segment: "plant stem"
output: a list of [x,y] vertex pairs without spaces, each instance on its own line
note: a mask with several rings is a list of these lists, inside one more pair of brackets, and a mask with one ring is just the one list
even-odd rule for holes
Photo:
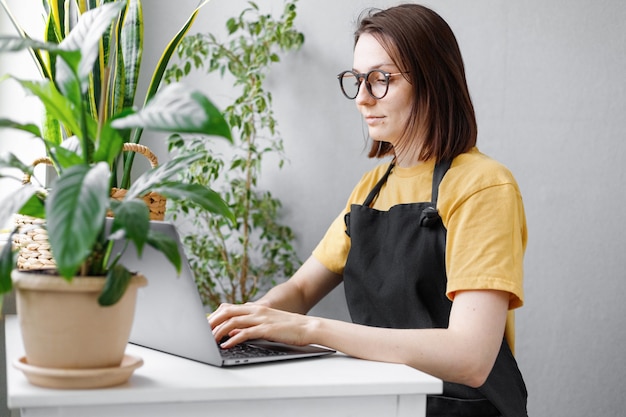
[[[256,129],[252,129],[252,133],[246,136],[244,141],[247,149],[245,170],[246,180],[245,190],[243,228],[243,237],[242,241],[243,251],[243,256],[240,274],[240,283],[239,281],[241,299],[245,300],[250,297],[246,285],[248,279],[249,259],[250,233],[251,202],[253,170],[253,159],[255,155],[253,148]],[[250,122],[254,127],[254,112],[250,111]],[[251,76],[251,83],[254,83],[254,76]]]

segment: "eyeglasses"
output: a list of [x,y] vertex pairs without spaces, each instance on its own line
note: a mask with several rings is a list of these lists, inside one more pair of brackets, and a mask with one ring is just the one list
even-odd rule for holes
[[344,71],[337,76],[339,81],[340,86],[343,93],[348,99],[354,99],[357,97],[362,81],[365,81],[365,85],[368,92],[374,99],[382,99],[387,94],[389,86],[389,81],[390,77],[408,73],[406,72],[390,73],[379,69],[375,69],[365,73],[358,73],[354,71]]

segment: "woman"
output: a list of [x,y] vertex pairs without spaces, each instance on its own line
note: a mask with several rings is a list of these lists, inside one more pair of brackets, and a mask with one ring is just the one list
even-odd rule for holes
[[[462,58],[454,34],[442,18],[423,6],[409,4],[369,13],[361,19],[355,36],[353,69],[338,75],[343,94],[354,101],[364,118],[373,141],[369,157],[393,157],[364,175],[353,191],[343,212],[337,217],[313,253],[290,280],[274,288],[254,304],[220,306],[209,318],[216,338],[231,337],[222,346],[227,348],[248,339],[261,338],[301,345],[312,343],[325,345],[359,358],[407,364],[444,380],[444,395],[428,397],[427,415],[526,416],[526,389],[512,353],[514,334],[512,310],[523,304],[523,256],[526,244],[526,224],[521,196],[514,178],[505,167],[479,152],[476,147],[477,126],[466,82]],[[343,280],[353,324],[303,315]]]

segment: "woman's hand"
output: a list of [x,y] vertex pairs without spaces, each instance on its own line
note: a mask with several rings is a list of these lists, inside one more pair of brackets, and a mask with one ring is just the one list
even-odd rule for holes
[[274,309],[254,303],[248,303],[241,305],[223,304],[214,312],[208,318],[215,337],[218,342],[227,336],[231,338],[222,344],[222,348],[229,348],[250,339],[262,339],[289,344],[302,346],[311,343],[307,339],[308,330],[315,318],[299,314]]
[[209,316],[208,320],[213,330],[216,340],[221,341],[226,335],[231,337],[222,347],[228,348],[249,339],[263,339],[295,345],[303,345],[314,343],[314,331],[321,319],[307,316],[306,312],[341,282],[341,276],[330,271],[314,258],[310,257],[298,270],[292,278],[285,282],[274,287],[260,299],[254,302],[241,305],[223,304]]

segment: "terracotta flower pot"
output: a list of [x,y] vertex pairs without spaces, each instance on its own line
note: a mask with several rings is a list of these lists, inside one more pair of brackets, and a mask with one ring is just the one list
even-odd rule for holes
[[125,294],[119,302],[109,307],[103,307],[98,304],[97,299],[104,285],[105,277],[75,277],[70,284],[58,276],[31,271],[25,272],[14,270],[12,276],[16,294],[17,311],[28,364],[37,367],[63,369],[92,369],[117,367],[121,364],[132,326],[138,288],[147,284],[147,280],[141,275],[134,276]]

